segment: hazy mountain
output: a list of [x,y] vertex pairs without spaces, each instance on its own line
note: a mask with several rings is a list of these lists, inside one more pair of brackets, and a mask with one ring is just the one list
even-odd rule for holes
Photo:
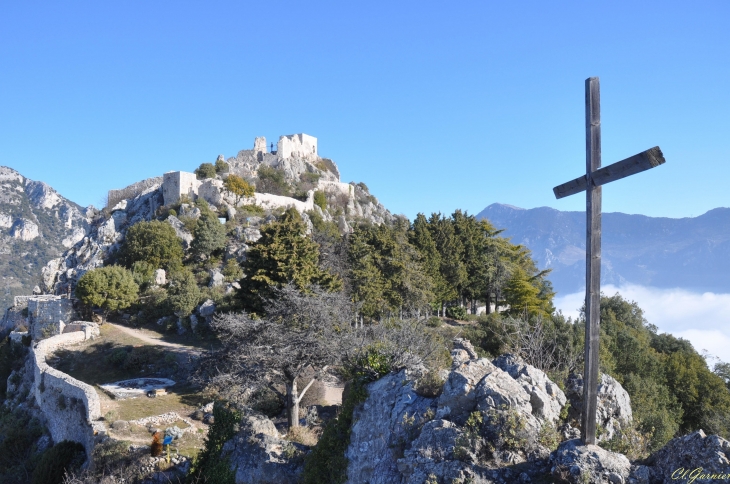
[[[604,213],[602,217],[602,284],[631,283],[662,288],[682,288],[695,291],[730,292],[730,208],[716,208],[698,217],[677,219],[618,213]],[[522,244],[530,248],[540,268],[553,268],[550,279],[561,295],[576,292],[585,287],[585,212],[563,212],[547,207],[525,209],[503,204],[492,204],[478,214],[477,218],[486,218],[498,228],[506,229],[503,235],[512,238],[512,242]]]
[[66,199],[45,183],[28,179],[13,169],[6,167],[0,167],[0,276],[0,310],[12,305],[12,296],[32,293],[34,287],[40,283],[40,271],[47,261],[59,255],[85,237],[89,229],[89,223],[86,217],[86,210]]

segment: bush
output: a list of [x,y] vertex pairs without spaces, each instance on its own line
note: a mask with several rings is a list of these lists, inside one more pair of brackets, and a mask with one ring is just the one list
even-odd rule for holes
[[256,187],[256,190],[261,193],[270,193],[275,195],[288,196],[291,194],[291,188],[285,178],[283,170],[273,168],[266,165],[261,165],[257,171],[259,180]]
[[86,459],[84,447],[80,443],[68,441],[62,441],[46,451],[33,471],[32,480],[32,484],[58,484],[62,482],[64,475],[67,471],[72,472],[78,469]]
[[229,171],[229,167],[228,163],[222,160],[218,159],[215,163],[215,169],[216,173],[220,174],[225,173]]
[[327,206],[326,196],[324,192],[320,190],[318,190],[314,192],[314,204],[318,206],[323,210],[326,210]]
[[442,322],[440,318],[435,316],[431,316],[427,321],[427,326],[434,328],[436,328],[441,327],[442,323]]
[[168,300],[171,308],[178,317],[185,317],[190,315],[199,302],[200,298],[200,292],[194,276],[189,269],[185,268],[172,274],[170,284],[168,290]]
[[459,306],[450,306],[446,308],[446,313],[447,317],[457,320],[465,320],[467,316],[466,308]]
[[181,240],[177,236],[173,227],[165,222],[154,220],[140,222],[132,226],[127,232],[121,251],[121,259],[126,267],[131,268],[136,261],[144,261],[154,268],[163,268],[167,270],[176,269],[182,265],[183,252]]
[[131,272],[120,266],[107,266],[86,272],[79,280],[76,287],[75,294],[85,305],[101,308],[106,311],[115,311],[129,307],[137,300],[139,288]]
[[350,430],[352,426],[354,408],[360,403],[366,400],[367,396],[366,384],[370,381],[362,377],[353,382],[343,401],[339,415],[328,422],[317,444],[306,457],[303,478],[304,484],[343,484],[347,478],[347,467],[348,461],[344,454],[350,442]]
[[226,263],[224,267],[222,272],[228,282],[237,281],[243,277],[243,270],[235,259],[231,257]]
[[209,256],[214,252],[224,247],[226,243],[226,236],[225,229],[216,216],[211,212],[200,217],[194,232],[194,239],[191,245],[191,249],[197,256]]
[[235,474],[230,468],[229,459],[221,457],[221,451],[224,444],[234,436],[241,416],[235,409],[221,402],[216,402],[213,410],[214,422],[209,429],[204,447],[194,460],[185,482],[189,484],[209,483],[214,484],[235,484]]
[[198,179],[215,178],[216,176],[216,168],[213,164],[209,163],[202,163],[194,172]]

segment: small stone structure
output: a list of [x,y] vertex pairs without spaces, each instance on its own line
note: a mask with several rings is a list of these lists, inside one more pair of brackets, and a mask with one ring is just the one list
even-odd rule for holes
[[32,391],[38,406],[46,418],[48,428],[55,443],[67,440],[81,443],[85,449],[88,459],[91,459],[94,443],[94,424],[101,416],[99,397],[93,387],[49,366],[46,362],[47,356],[64,347],[84,341],[99,334],[98,324],[85,322],[75,322],[76,325],[83,326],[84,330],[57,335],[34,344],[31,348],[30,364],[32,365],[34,380]]
[[194,173],[177,171],[175,172],[169,172],[164,174],[162,187],[164,203],[166,205],[170,205],[178,202],[182,196],[187,196],[193,199],[197,197],[198,192],[201,182]]
[[34,340],[38,340],[48,336],[60,334],[64,332],[64,322],[72,322],[75,318],[75,313],[72,301],[68,298],[64,296],[47,296],[34,296],[27,298],[28,320],[30,325],[29,330]]

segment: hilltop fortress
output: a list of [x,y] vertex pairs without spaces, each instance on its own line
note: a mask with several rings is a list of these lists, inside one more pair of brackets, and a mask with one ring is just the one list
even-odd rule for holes
[[[229,166],[229,172],[250,180],[255,180],[258,176],[258,169],[262,166],[268,166],[282,171],[287,180],[300,180],[304,174],[314,175],[317,179],[316,184],[308,191],[306,200],[298,200],[291,197],[257,192],[254,199],[245,203],[253,203],[267,209],[293,207],[302,212],[314,209],[313,194],[316,190],[341,194],[351,198],[355,193],[352,185],[340,182],[338,168],[331,160],[318,157],[318,139],[304,133],[280,136],[275,151],[269,151],[265,137],[256,137],[252,150],[242,150],[234,157],[226,159],[220,154],[217,160],[226,162]],[[217,178],[199,179],[195,173],[180,171],[166,172],[162,177],[147,179],[120,190],[110,190],[108,195],[109,207],[115,207],[118,201],[129,198],[153,186],[161,185],[164,205],[172,205],[179,202],[183,196],[193,200],[200,197],[215,205],[232,205],[223,188],[223,181]]]

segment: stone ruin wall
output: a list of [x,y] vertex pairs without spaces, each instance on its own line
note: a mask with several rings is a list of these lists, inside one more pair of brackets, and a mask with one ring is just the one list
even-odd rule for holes
[[309,160],[315,160],[319,158],[318,153],[317,138],[301,133],[302,134],[287,135],[281,136],[277,144],[277,156],[285,159],[293,156]]
[[75,319],[75,313],[72,301],[66,297],[60,296],[33,296],[27,300],[28,314],[28,318],[30,322],[30,326],[29,330],[34,340],[39,340],[52,335],[62,334],[64,327],[64,323],[70,322]]
[[98,326],[93,323],[75,322],[71,324],[84,327],[84,330],[57,335],[34,344],[31,348],[31,363],[34,379],[32,392],[39,407],[47,421],[47,426],[55,443],[67,440],[79,442],[84,446],[88,458],[90,461],[95,441],[93,423],[101,418],[100,401],[98,395],[93,387],[49,366],[45,359],[54,352],[64,347],[81,342],[98,334]]
[[107,207],[112,208],[118,203],[123,200],[133,198],[146,190],[155,186],[160,186],[163,182],[163,177],[153,177],[135,183],[122,189],[108,190]]

